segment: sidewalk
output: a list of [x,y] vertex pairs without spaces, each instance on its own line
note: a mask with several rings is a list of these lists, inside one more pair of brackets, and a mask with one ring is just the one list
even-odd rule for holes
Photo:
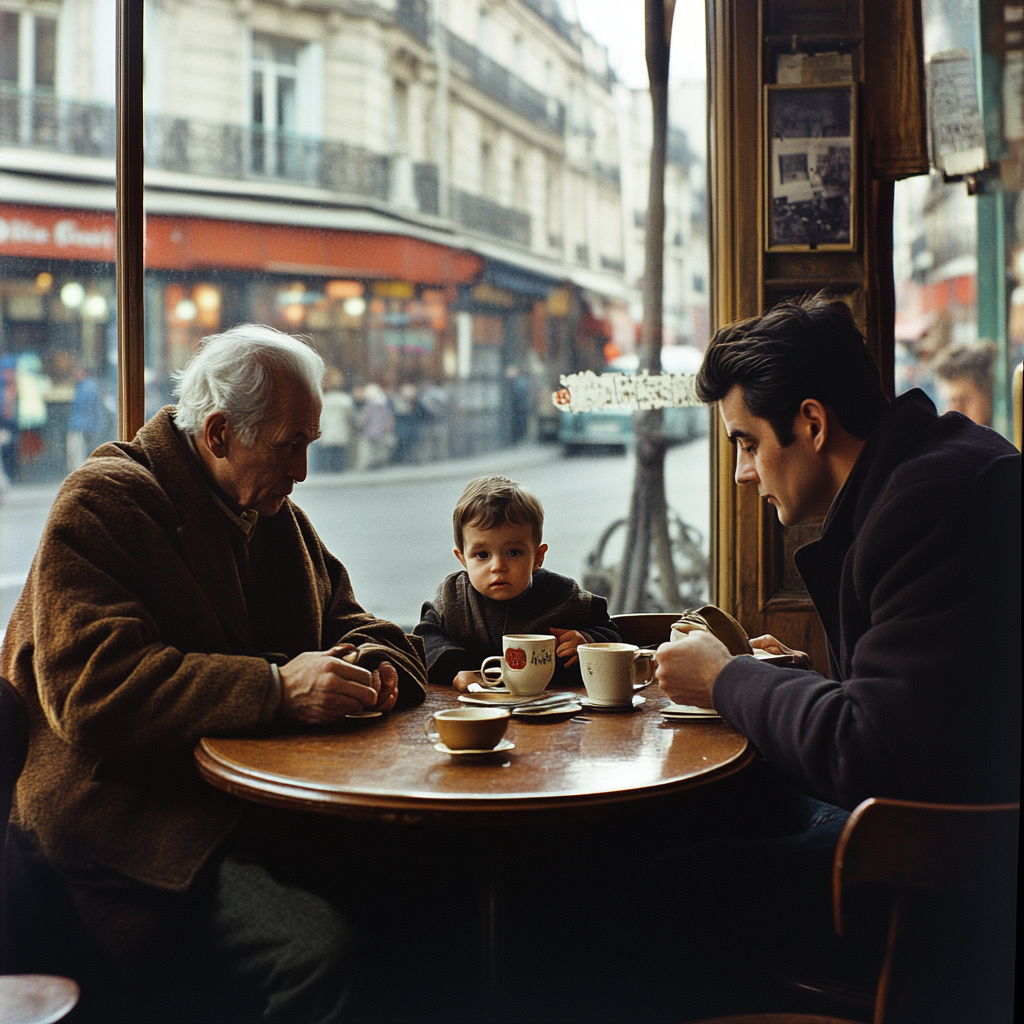
[[[344,486],[349,488],[462,477],[468,480],[475,476],[512,472],[553,462],[561,457],[561,449],[556,445],[530,444],[508,449],[502,449],[461,459],[453,459],[413,465],[390,465],[379,469],[338,473],[310,473],[295,495],[295,499],[301,507],[302,489]],[[0,509],[49,508],[59,490],[60,481],[46,484],[21,485],[11,484],[5,488]]]

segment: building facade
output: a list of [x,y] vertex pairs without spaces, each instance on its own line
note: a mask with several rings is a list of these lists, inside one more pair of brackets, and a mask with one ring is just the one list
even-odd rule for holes
[[[146,287],[147,402],[150,412],[171,398],[172,380],[202,337],[238,322],[257,321],[306,335],[353,388],[374,383],[393,396],[400,415],[415,389],[443,389],[446,438],[436,454],[466,454],[516,440],[523,432],[512,423],[529,383],[530,431],[551,433],[548,394],[561,372],[603,367],[609,352],[632,347],[642,264],[636,263],[638,192],[627,195],[624,180],[646,179],[641,100],[616,82],[605,52],[552,0],[275,0],[148,0],[145,7]],[[92,433],[113,430],[114,337],[113,244],[114,0],[0,0],[0,338],[5,368],[5,468],[18,479],[54,476],[76,460],[66,439],[83,379],[96,395]],[[667,191],[672,214],[666,251],[674,254],[694,235],[694,165],[686,154],[673,161]],[[702,332],[692,312],[698,275],[687,268],[685,286],[667,262],[666,310],[673,324],[668,340],[687,340]]]

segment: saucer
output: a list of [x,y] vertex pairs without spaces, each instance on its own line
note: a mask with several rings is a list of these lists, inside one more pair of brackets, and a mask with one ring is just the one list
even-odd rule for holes
[[[458,702],[473,705],[515,707],[543,700],[547,701],[559,695],[559,691],[544,691],[532,696],[526,696],[490,691],[459,695]],[[566,699],[575,699],[575,694],[565,693]]]
[[670,704],[661,709],[662,716],[671,720],[721,720],[720,714],[713,709],[708,709],[687,705]]
[[611,712],[622,712],[631,711],[646,703],[647,698],[641,695],[637,694],[632,697],[631,703],[625,704],[597,704],[591,701],[590,698],[584,696],[578,698],[579,703],[585,707],[594,711]]
[[514,708],[511,712],[512,716],[527,717],[560,716],[574,715],[582,710],[582,705],[578,697],[563,704],[536,707],[529,705]]
[[506,738],[501,740],[494,748],[481,750],[475,749],[463,749],[453,750],[447,747],[443,742],[437,741],[432,744],[436,751],[454,756],[477,755],[487,755],[504,752],[514,749],[515,744],[510,741]]
[[365,712],[347,714],[344,718],[351,719],[365,719],[379,717],[384,713],[380,711],[363,711]]
[[469,684],[468,692],[476,694],[481,693],[492,693],[507,694],[511,692],[504,685],[494,686],[485,685],[478,682]]

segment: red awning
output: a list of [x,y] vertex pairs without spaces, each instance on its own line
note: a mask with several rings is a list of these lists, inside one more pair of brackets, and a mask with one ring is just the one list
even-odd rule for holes
[[[198,218],[156,215],[146,218],[146,267],[168,270],[202,270],[223,269],[256,270],[273,273],[398,280],[435,285],[452,285],[472,282],[484,268],[481,256],[427,241],[396,234],[371,233]],[[113,262],[115,254],[115,225],[113,213],[65,210],[4,204],[0,206],[0,255]]]

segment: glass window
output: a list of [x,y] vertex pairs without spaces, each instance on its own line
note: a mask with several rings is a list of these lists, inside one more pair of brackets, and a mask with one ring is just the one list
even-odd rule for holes
[[[326,542],[350,568],[358,598],[377,613],[410,628],[444,576],[459,567],[451,552],[451,511],[468,479],[503,472],[534,488],[546,506],[547,566],[607,595],[618,561],[635,468],[629,410],[578,416],[560,413],[551,398],[563,375],[582,371],[635,373],[644,265],[643,227],[631,215],[645,206],[651,118],[641,81],[617,81],[594,54],[618,34],[616,21],[590,27],[586,54],[566,5],[449,3],[440,34],[407,3],[371,22],[360,12],[213,5],[197,8],[172,0],[145,9],[146,183],[145,379],[147,417],[173,401],[174,380],[204,337],[242,322],[260,322],[307,338],[328,363],[322,439],[310,451],[309,478],[295,493]],[[113,3],[62,8],[56,20],[0,9],[0,134],[26,154],[17,203],[9,203],[4,174],[0,218],[5,490],[0,515],[1,627],[25,577],[48,506],[63,475],[116,426],[112,184],[96,185],[97,159],[111,173],[113,141]],[[691,283],[707,276],[705,225],[692,215],[705,191],[703,159],[671,163],[666,244],[666,367],[689,372],[707,341],[707,299]],[[681,408],[669,414],[668,500],[686,527],[674,526],[689,605],[707,597],[708,458],[705,411]],[[55,186],[48,175],[57,157],[74,186]],[[635,44],[642,58],[642,4],[635,4]],[[576,117],[567,120],[564,84],[572,82]],[[693,95],[675,109],[679,119],[704,102]]]
[[[64,8],[56,19],[22,11],[0,10],[0,142],[22,173],[0,170],[0,631],[4,628],[24,583],[48,510],[63,477],[80,465],[94,448],[117,435],[117,369],[113,163],[115,118],[108,100],[115,68],[67,23],[68,13]],[[65,68],[60,80],[79,83],[80,91],[59,92],[56,59],[58,33],[66,33]],[[96,29],[113,36],[113,6],[96,8]],[[49,175],[54,167],[80,181],[71,186]]]
[[1014,20],[1020,6],[994,7],[1001,17],[982,34],[978,0],[924,0],[924,34],[930,91],[934,93],[956,65],[969,93],[965,109],[973,107],[972,123],[984,138],[984,152],[965,172],[951,175],[932,170],[932,174],[896,183],[894,270],[897,288],[896,349],[896,393],[920,386],[943,412],[953,409],[1009,434],[1009,391],[1012,367],[1020,362],[1024,343],[1024,256],[1020,191],[1024,130],[1019,99],[1021,58],[1019,24]]

